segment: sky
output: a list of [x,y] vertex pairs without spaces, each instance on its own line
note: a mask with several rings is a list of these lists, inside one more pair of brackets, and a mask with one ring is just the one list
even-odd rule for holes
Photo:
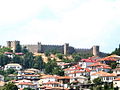
[[21,44],[37,44],[37,42],[41,42],[43,44],[53,44],[57,45],[58,44],[62,45],[65,43],[69,43],[69,45],[78,48],[90,48],[94,45],[99,45],[100,47],[100,51],[108,53],[111,53],[114,49],[118,47],[120,43],[120,38],[119,40],[120,34],[120,0],[1,0],[0,3],[0,45],[6,45],[6,41],[12,40],[17,40],[21,41]]

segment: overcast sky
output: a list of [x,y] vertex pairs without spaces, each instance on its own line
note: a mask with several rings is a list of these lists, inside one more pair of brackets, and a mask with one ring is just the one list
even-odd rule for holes
[[0,44],[2,45],[6,45],[6,41],[11,40],[20,40],[22,45],[23,44],[37,44],[37,42],[41,42],[43,44],[61,44],[68,43],[72,46],[79,48],[90,48],[94,45],[100,45],[100,50],[104,52],[110,52],[114,50],[119,45],[120,41],[120,0],[1,0],[0,3]]

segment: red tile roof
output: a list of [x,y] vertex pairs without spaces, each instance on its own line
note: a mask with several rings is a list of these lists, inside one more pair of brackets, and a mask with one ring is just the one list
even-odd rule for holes
[[20,85],[29,85],[33,86],[37,85],[29,82],[21,82],[17,84]]
[[14,53],[17,55],[24,55],[24,53]]
[[41,75],[21,75],[24,76],[28,76],[35,77],[39,77]]
[[4,52],[4,54],[14,54],[11,52]]
[[108,77],[115,76],[117,76],[117,74],[104,72],[103,71],[99,71],[99,72],[94,73],[91,75],[96,75]]
[[60,77],[61,76],[53,75],[45,75],[41,77],[41,79],[52,78],[56,78],[56,79]]
[[52,81],[48,82],[42,84],[62,84],[60,82]]
[[68,76],[63,76],[58,78],[59,79],[69,79],[73,77]]
[[104,66],[98,66],[97,68],[109,69],[110,69],[112,68],[106,65]]
[[119,77],[115,79],[113,80],[115,81],[120,81],[120,77]]
[[87,62],[94,62],[92,63],[96,62],[96,60],[88,59],[81,59],[82,61]]
[[98,62],[90,65],[88,66],[108,66],[108,65]]
[[68,73],[70,74],[80,73],[84,73],[86,71],[74,71],[72,72]]
[[86,72],[90,72],[90,69],[86,68],[85,69]]
[[113,69],[113,71],[115,71],[120,70],[120,68],[117,68]]
[[117,59],[110,57],[107,57],[99,59],[96,61],[116,61]]

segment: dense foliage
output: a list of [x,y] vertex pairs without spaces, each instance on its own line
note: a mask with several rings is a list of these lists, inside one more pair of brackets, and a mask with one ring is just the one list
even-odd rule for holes
[[10,83],[6,84],[3,90],[18,90],[18,88],[15,84],[14,86],[14,83],[8,82]]
[[63,76],[64,75],[64,71],[58,66],[55,60],[49,60],[47,64],[45,66],[45,72],[48,74],[53,74]]
[[0,48],[0,54],[3,54],[5,52],[11,52],[12,51],[11,48],[3,47],[4,48]]
[[36,89],[29,88],[25,88],[22,90],[34,90]]
[[102,80],[101,82],[101,78],[97,77],[99,78],[95,78],[93,81],[93,83],[97,85],[101,84]]
[[43,70],[45,66],[45,63],[43,61],[41,56],[36,56],[34,60],[34,68],[38,69]]
[[78,53],[74,53],[73,56],[74,57],[76,61],[84,58],[85,59],[89,58],[87,57],[92,57],[94,55],[87,53],[89,54]]
[[117,48],[110,54],[115,54],[120,56],[120,47],[118,48]]

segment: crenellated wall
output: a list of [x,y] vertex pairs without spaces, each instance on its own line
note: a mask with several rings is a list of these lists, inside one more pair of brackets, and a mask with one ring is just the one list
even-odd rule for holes
[[20,41],[15,41],[17,40],[13,41],[7,41],[7,47],[11,48],[13,51],[14,53],[16,49],[16,47],[19,43],[20,45]]
[[[99,56],[100,52],[99,51],[99,46],[93,46],[93,47],[89,49],[79,48],[75,48],[71,46],[69,46],[69,43],[65,43],[64,45],[47,45],[41,44],[41,42],[36,43],[38,44],[30,45],[24,45],[22,46],[26,46],[29,51],[35,53],[44,53],[48,51],[53,51],[54,49],[54,51],[62,53],[66,55],[67,54],[78,53],[87,54],[90,53],[88,54],[93,54],[95,56]],[[20,45],[20,41],[7,41],[7,47],[9,47],[13,49],[15,52],[16,46],[19,42]]]

